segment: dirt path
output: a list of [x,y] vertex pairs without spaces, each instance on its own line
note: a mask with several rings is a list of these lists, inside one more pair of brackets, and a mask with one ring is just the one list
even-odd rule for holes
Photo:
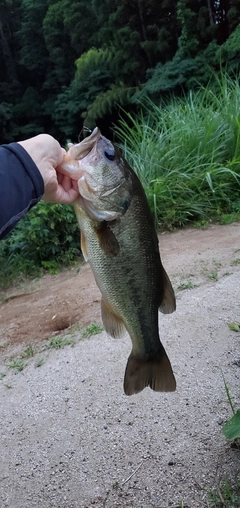
[[[125,397],[122,386],[125,367],[131,345],[128,337],[116,342],[103,332],[88,339],[81,340],[81,328],[94,322],[100,324],[100,295],[87,265],[56,276],[47,276],[28,287],[12,290],[1,294],[0,319],[0,422],[1,427],[0,508],[105,508],[120,507],[150,508],[185,507],[198,508],[207,506],[207,487],[216,487],[220,479],[226,475],[232,479],[240,468],[239,451],[231,448],[221,432],[222,425],[231,414],[224,388],[223,372],[236,408],[240,406],[239,378],[240,352],[239,348],[240,334],[230,331],[228,323],[240,320],[239,295],[240,223],[227,226],[215,226],[205,230],[189,230],[160,235],[160,247],[163,263],[169,274],[177,294],[177,312],[168,316],[160,315],[160,335],[169,355],[177,381],[177,392],[172,394],[158,394],[148,389],[135,396]],[[58,349],[46,348],[47,339],[60,335],[76,343]],[[19,358],[26,366],[21,372],[7,366]],[[22,353],[31,350],[34,357],[20,358]],[[17,292],[29,294],[16,297]]]

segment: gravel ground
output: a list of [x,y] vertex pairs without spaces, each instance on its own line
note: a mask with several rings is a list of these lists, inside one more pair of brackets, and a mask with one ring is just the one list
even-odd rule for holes
[[[129,397],[124,395],[122,386],[125,367],[131,346],[129,337],[119,340],[112,339],[103,332],[88,339],[79,340],[78,331],[66,331],[77,339],[74,347],[66,346],[58,350],[42,350],[27,361],[27,365],[22,372],[7,368],[12,349],[3,350],[0,362],[0,372],[7,375],[1,378],[0,389],[1,460],[0,465],[0,508],[88,508],[92,506],[99,508],[125,507],[144,508],[190,507],[197,508],[209,506],[207,488],[215,488],[225,475],[233,480],[240,467],[239,449],[231,448],[222,433],[222,425],[232,415],[224,387],[223,374],[236,407],[240,407],[240,353],[239,346],[240,334],[229,330],[228,323],[240,320],[239,297],[239,275],[240,223],[225,227],[217,226],[205,231],[191,230],[160,236],[160,244],[163,261],[177,292],[177,310],[173,315],[160,316],[160,334],[172,364],[177,382],[177,392],[168,394],[155,393],[148,388],[139,394]],[[37,367],[40,359],[44,359],[43,365]]]

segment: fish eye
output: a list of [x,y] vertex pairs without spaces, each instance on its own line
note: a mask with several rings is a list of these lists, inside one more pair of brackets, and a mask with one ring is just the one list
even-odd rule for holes
[[122,206],[123,210],[127,211],[130,205],[130,200],[128,200],[126,199],[122,204]]
[[114,148],[108,148],[108,149],[104,151],[104,154],[107,159],[111,161],[115,160],[115,153]]

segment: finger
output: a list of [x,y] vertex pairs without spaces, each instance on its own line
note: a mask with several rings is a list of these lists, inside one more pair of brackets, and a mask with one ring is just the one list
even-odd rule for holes
[[77,193],[79,196],[79,192],[78,181],[74,180],[72,180],[72,187]]
[[63,177],[61,183],[62,186],[64,191],[67,192],[69,192],[71,190],[72,186],[72,181],[70,177],[66,175],[63,175]]
[[58,170],[57,172],[57,177],[59,185],[61,185],[66,192],[67,192],[72,188],[79,193],[78,186],[78,182],[75,180],[74,180],[68,176],[61,173],[58,173]]
[[57,175],[57,179],[59,184],[61,185],[63,178],[64,175],[63,174],[58,172],[59,171],[56,171]]
[[56,198],[55,201],[56,202],[64,204],[71,204],[75,201],[76,201],[79,196],[79,192],[72,188],[67,192],[60,186],[59,187],[58,192],[56,196],[54,197]]

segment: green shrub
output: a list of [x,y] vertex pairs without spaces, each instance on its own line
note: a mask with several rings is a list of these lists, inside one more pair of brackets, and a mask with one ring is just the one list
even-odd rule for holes
[[1,265],[0,272],[0,284],[3,285],[6,280],[10,282],[18,275],[22,274],[32,276],[42,272],[45,268],[53,273],[57,271],[58,266],[63,264],[70,265],[80,254],[79,229],[73,208],[69,205],[50,204],[40,201],[36,207],[32,208],[10,233],[1,241],[0,246]]

